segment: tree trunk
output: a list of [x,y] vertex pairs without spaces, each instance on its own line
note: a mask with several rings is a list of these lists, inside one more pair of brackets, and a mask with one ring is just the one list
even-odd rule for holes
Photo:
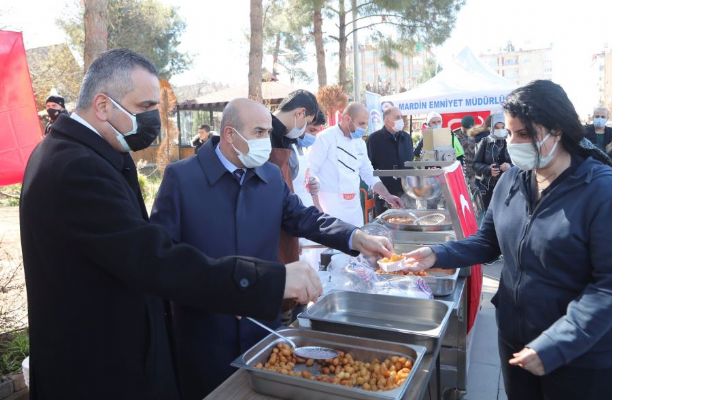
[[313,20],[315,44],[316,50],[318,83],[319,87],[327,86],[327,78],[325,62],[325,53],[324,49],[322,25],[323,21],[321,10],[322,4],[314,4],[314,11]]
[[274,48],[273,54],[272,71],[272,79],[277,79],[277,72],[276,68],[277,66],[280,48],[280,43],[281,33],[277,32],[276,35],[276,42]]
[[84,72],[85,74],[91,64],[97,57],[101,53],[107,50],[108,46],[108,27],[107,22],[108,0],[84,0],[85,11],[84,14],[84,31],[85,35],[84,46]]
[[345,34],[346,30],[345,22],[346,16],[344,0],[339,0],[339,34],[338,38],[339,46],[339,72],[338,76],[339,80],[339,85],[343,87],[343,88],[347,87],[346,66],[346,54],[347,38]]
[[262,102],[261,84],[262,76],[261,72],[263,55],[263,9],[262,0],[250,0],[250,24],[251,28],[248,78],[249,84],[248,94],[249,98],[259,102]]

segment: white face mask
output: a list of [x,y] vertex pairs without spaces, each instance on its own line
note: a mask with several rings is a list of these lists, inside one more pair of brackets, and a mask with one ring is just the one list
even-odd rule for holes
[[403,130],[404,126],[404,122],[403,119],[399,119],[395,121],[394,126],[395,131],[399,131]]
[[506,139],[508,135],[508,133],[507,129],[503,128],[501,129],[496,129],[494,130],[492,135],[497,139],[503,140],[501,139]]
[[436,129],[441,128],[442,125],[440,123],[436,124],[433,123],[428,126],[432,129]]
[[[538,155],[531,143],[524,143],[508,144],[507,149],[513,164],[519,168],[526,171],[531,170],[534,168],[543,168],[547,167],[554,157],[558,141],[553,146],[549,153],[545,156],[540,156],[538,161]],[[539,151],[543,144],[551,135],[548,133],[541,142],[536,143],[538,150]]]
[[304,124],[302,128],[297,128],[296,126],[297,120],[296,122],[296,118],[294,115],[294,128],[289,131],[285,136],[292,139],[296,139],[302,136],[304,133],[308,124],[308,121],[304,119]]
[[245,154],[235,147],[233,143],[230,145],[236,153],[239,159],[246,168],[256,168],[264,164],[269,158],[271,151],[271,140],[269,136],[261,139],[254,139],[248,140],[241,135],[236,129],[232,128],[237,135],[247,142],[248,148],[248,152]]

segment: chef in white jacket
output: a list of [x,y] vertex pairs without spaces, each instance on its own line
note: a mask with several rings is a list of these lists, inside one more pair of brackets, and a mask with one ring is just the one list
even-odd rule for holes
[[311,175],[316,177],[320,184],[319,199],[324,212],[359,227],[363,225],[364,216],[360,200],[359,192],[361,179],[377,194],[394,208],[400,208],[404,205],[400,198],[391,194],[377,176],[373,176],[373,168],[368,156],[366,144],[362,139],[368,125],[368,112],[364,105],[357,103],[350,103],[344,110],[341,120],[338,124],[323,131],[318,135],[308,155],[309,166]]

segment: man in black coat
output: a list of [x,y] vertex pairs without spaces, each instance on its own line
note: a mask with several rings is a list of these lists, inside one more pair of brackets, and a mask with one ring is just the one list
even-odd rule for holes
[[[413,160],[414,154],[413,142],[410,134],[403,131],[404,123],[401,112],[398,108],[393,106],[384,112],[384,124],[383,128],[375,132],[368,138],[367,145],[368,156],[375,170],[405,169],[404,162]],[[380,179],[390,193],[395,196],[400,197],[404,194],[400,178],[390,177],[381,177]],[[382,198],[378,196],[375,205],[375,215],[378,215],[387,210],[386,203]]]
[[160,93],[157,70],[147,59],[126,49],[115,49],[102,54],[92,63],[82,84],[76,112],[70,116],[61,115],[46,138],[35,149],[26,168],[20,204],[20,225],[29,310],[29,327],[32,357],[30,371],[30,395],[32,399],[63,398],[92,399],[179,399],[171,355],[166,320],[165,299],[212,311],[272,319],[277,316],[284,298],[296,298],[302,303],[317,298],[322,290],[317,275],[304,263],[281,264],[247,257],[208,258],[192,246],[174,243],[162,227],[149,223],[137,178],[136,167],[128,152],[146,148],[160,132],[160,120],[157,108]]
[[609,156],[611,156],[612,128],[607,125],[609,112],[607,108],[601,106],[594,109],[593,118],[593,124],[585,126],[585,136],[591,143],[595,144],[598,148]]

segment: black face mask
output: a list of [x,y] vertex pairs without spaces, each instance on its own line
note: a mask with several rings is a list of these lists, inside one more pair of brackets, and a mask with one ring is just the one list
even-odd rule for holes
[[[135,133],[131,133],[121,134],[118,130],[114,128],[117,133],[116,137],[122,144],[125,150],[139,151],[148,147],[157,137],[160,133],[161,126],[160,115],[157,109],[136,114],[131,113],[114,100],[109,97],[116,106],[131,117],[131,119],[135,119],[135,124],[136,128]],[[130,149],[125,149],[126,145]]]
[[67,111],[63,109],[58,110],[56,109],[51,108],[46,110],[48,114],[51,121],[54,122],[55,122],[59,115],[65,113],[67,113]]

